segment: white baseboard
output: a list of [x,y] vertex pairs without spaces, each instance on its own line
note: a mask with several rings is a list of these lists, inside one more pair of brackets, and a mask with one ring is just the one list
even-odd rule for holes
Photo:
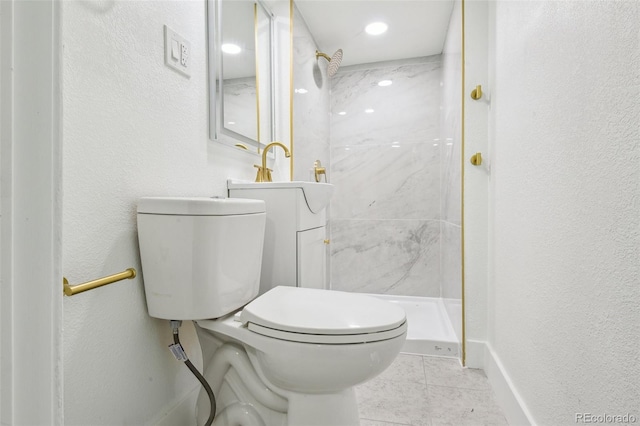
[[485,369],[485,360],[486,342],[482,341],[468,340],[467,339],[465,349],[465,366],[469,368]]
[[509,425],[516,426],[535,426],[536,424],[524,401],[516,389],[510,377],[504,367],[499,358],[488,343],[483,341],[467,341],[466,348],[466,365],[470,368],[483,368],[495,395],[498,403],[503,410]]
[[196,426],[196,418],[195,407],[201,386],[199,385],[191,391],[181,400],[166,410],[158,414],[154,420],[148,423],[148,426]]

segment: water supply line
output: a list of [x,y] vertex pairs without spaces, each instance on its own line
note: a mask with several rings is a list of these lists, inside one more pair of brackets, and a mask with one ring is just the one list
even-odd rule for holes
[[210,404],[210,413],[205,426],[211,426],[214,420],[216,413],[216,401],[212,389],[207,381],[188,358],[179,340],[179,328],[181,325],[182,321],[178,320],[172,320],[170,321],[174,339],[174,344],[170,346],[171,351],[178,360],[183,362],[196,377],[200,382],[204,388],[209,398]]

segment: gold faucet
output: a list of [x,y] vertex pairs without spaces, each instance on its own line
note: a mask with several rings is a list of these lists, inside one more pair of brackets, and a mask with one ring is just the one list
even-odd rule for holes
[[271,172],[272,170],[267,168],[266,161],[266,156],[269,150],[273,146],[279,146],[283,149],[285,153],[285,157],[288,158],[291,156],[289,149],[283,144],[279,142],[270,142],[264,149],[262,155],[262,166],[254,165],[258,170],[255,182],[272,182]]
[[314,163],[314,168],[315,180],[316,182],[320,182],[320,175],[324,175],[324,181],[327,182],[326,169],[324,166],[323,168],[320,160],[316,160]]

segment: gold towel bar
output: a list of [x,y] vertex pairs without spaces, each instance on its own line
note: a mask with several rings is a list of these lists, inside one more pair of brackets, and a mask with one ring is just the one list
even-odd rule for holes
[[78,285],[70,286],[67,279],[63,276],[63,290],[65,295],[70,296],[92,289],[126,279],[131,279],[136,277],[136,270],[133,268],[127,268],[125,271],[87,282]]

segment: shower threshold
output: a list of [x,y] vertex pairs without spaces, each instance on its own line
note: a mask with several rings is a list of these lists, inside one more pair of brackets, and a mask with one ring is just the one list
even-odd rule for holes
[[370,295],[398,305],[404,309],[407,315],[408,325],[407,337],[402,350],[403,353],[456,358],[460,357],[459,342],[441,298],[370,294]]

